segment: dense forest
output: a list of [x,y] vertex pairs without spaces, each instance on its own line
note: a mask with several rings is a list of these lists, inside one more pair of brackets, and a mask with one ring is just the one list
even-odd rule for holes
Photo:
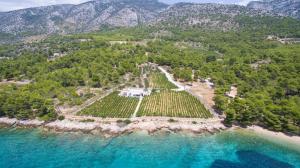
[[[214,30],[205,30],[194,27],[185,28],[167,27],[162,28],[154,26],[108,30],[86,34],[62,36],[54,36],[36,43],[7,45],[0,46],[0,56],[6,58],[0,60],[0,80],[31,81],[29,85],[0,85],[0,116],[16,117],[20,119],[25,119],[38,117],[45,120],[52,120],[56,118],[55,105],[66,103],[72,105],[81,104],[89,96],[76,94],[76,88],[82,86],[108,88],[124,83],[124,74],[131,74],[132,80],[140,74],[138,65],[149,62],[170,66],[175,77],[187,81],[210,78],[215,85],[216,96],[214,99],[216,104],[215,108],[221,113],[226,115],[225,123],[229,126],[235,124],[245,126],[256,124],[272,130],[300,135],[300,43],[281,44],[277,39],[266,39],[270,34],[279,38],[288,37],[300,37],[300,22],[292,19],[264,17],[255,18],[251,17],[239,17],[239,21],[241,26],[239,30],[226,31]],[[238,88],[238,96],[234,98],[225,97],[225,93],[234,85]],[[126,44],[112,43],[116,41],[126,41]],[[57,59],[53,55],[58,55]]]
[[120,45],[108,46],[110,44],[93,42],[92,44],[79,44],[79,49],[63,57],[53,60],[49,60],[47,53],[42,52],[26,52],[17,57],[10,59],[2,59],[0,65],[0,79],[4,81],[11,80],[19,81],[26,80],[32,81],[30,84],[22,86],[14,85],[0,85],[0,115],[5,115],[11,117],[16,117],[21,119],[25,119],[39,117],[46,120],[56,119],[54,109],[54,103],[58,101],[59,105],[65,103],[72,105],[80,104],[86,99],[88,95],[77,95],[75,91],[77,87],[84,86],[107,89],[124,82],[123,76],[128,73],[132,76],[133,80],[135,76],[139,75],[139,70],[136,65],[140,64],[146,61],[144,54],[143,48],[129,45]]

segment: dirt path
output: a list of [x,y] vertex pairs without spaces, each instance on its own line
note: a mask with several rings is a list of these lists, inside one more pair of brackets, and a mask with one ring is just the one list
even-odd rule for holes
[[165,74],[169,82],[173,83],[176,87],[177,87],[179,88],[175,90],[177,91],[181,91],[185,90],[185,87],[181,85],[173,79],[173,76],[164,69],[162,67],[158,67],[159,70]]
[[143,96],[140,96],[139,101],[134,113],[133,112],[132,118],[136,118],[136,116],[140,108],[143,98]]
[[3,80],[4,81],[0,82],[0,85],[6,85],[10,84],[21,85],[19,86],[24,85],[26,85],[31,83],[33,81],[27,80],[21,81],[17,81],[11,80],[13,81]]

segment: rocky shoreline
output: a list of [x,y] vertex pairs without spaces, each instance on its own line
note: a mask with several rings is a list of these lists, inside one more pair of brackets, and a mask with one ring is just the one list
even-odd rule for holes
[[[14,118],[0,118],[0,127],[23,128],[39,128],[51,132],[78,132],[96,135],[100,135],[108,138],[131,133],[141,131],[151,134],[158,132],[189,133],[196,135],[203,134],[212,134],[227,130],[245,129],[237,126],[229,128],[222,124],[223,119],[215,118],[210,119],[188,118],[180,118],[158,117],[143,117],[133,118],[129,120],[124,119],[110,118],[87,117],[83,116],[68,116],[63,121],[58,120],[51,122],[46,122],[35,119],[36,120],[18,120]],[[300,136],[289,136],[282,133],[267,130],[258,126],[250,126],[244,130],[253,132],[257,135],[275,142],[280,141],[298,145],[300,144]]]
[[131,133],[137,131],[146,131],[150,134],[158,131],[181,132],[188,132],[197,134],[208,133],[216,133],[227,129],[221,122],[222,120],[217,118],[209,119],[198,119],[176,118],[171,119],[167,117],[140,117],[128,120],[120,119],[103,119],[97,118],[97,120],[92,119],[86,120],[72,119],[58,120],[51,122],[47,122],[36,120],[27,120],[23,121],[15,119],[5,118],[0,118],[0,125],[8,127],[22,127],[39,128],[43,128],[50,131],[67,132],[82,132],[94,134],[102,134],[105,136],[115,136],[127,133]]

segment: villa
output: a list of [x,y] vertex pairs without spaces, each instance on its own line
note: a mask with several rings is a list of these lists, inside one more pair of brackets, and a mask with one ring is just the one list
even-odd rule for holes
[[137,88],[125,88],[127,89],[123,89],[119,94],[119,96],[129,97],[133,97],[138,98],[142,96],[142,97],[147,96],[149,96],[150,95],[152,91],[151,89]]

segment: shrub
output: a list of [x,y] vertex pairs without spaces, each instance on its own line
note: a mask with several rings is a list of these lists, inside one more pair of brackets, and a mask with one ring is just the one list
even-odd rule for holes
[[125,127],[127,125],[131,123],[131,120],[127,119],[125,120],[117,120],[117,125],[120,127]]
[[64,121],[65,117],[61,115],[61,116],[58,117],[58,120],[62,121],[63,119]]
[[96,120],[92,119],[83,119],[85,120],[81,120],[80,122],[85,122],[83,123],[90,122],[94,122]]
[[168,122],[172,123],[173,122],[177,122],[177,121],[171,118],[171,119],[168,120]]
[[131,120],[127,119],[123,121],[125,122],[124,123],[128,125],[129,124],[131,123]]
[[122,120],[117,120],[117,123],[122,123],[124,121]]
[[96,95],[92,93],[88,93],[83,96],[87,99],[89,99],[95,96]]
[[56,120],[57,118],[57,114],[56,113],[52,111],[52,112],[49,113],[39,118],[42,120],[47,122]]

